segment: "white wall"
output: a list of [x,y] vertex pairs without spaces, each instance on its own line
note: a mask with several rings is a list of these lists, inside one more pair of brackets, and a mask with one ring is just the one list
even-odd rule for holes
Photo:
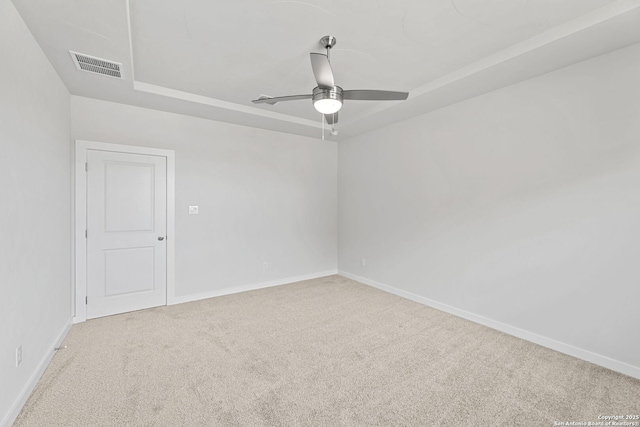
[[[71,319],[71,203],[70,195],[71,147],[69,119],[69,94],[10,1],[0,1],[0,127],[0,425],[8,423],[20,408],[33,379],[52,355],[54,344],[66,331]],[[23,363],[15,367],[15,349],[19,344],[23,346]]]
[[[337,145],[332,142],[262,130],[86,98],[73,96],[71,104],[72,135],[76,139],[161,148],[176,150],[176,295],[188,299],[215,294],[219,290],[283,280],[302,276],[335,273],[337,266]],[[199,205],[199,215],[188,215],[188,205]],[[269,269],[263,269],[264,260],[270,263]]]
[[636,45],[349,140],[339,145],[339,270],[379,285],[385,285],[473,318],[548,344],[640,377],[640,144],[640,45]]

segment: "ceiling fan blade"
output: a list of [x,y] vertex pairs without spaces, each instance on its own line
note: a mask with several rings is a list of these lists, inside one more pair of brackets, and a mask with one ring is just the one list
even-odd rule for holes
[[276,104],[277,102],[288,101],[298,100],[305,99],[311,99],[313,95],[310,94],[306,95],[294,95],[290,96],[272,97],[262,96],[257,99],[251,101],[257,104],[262,103],[266,103],[272,105]]
[[406,100],[409,94],[408,92],[385,91],[383,90],[344,90],[343,93],[343,98],[346,99],[356,100],[375,101],[400,100]]
[[325,114],[324,117],[326,121],[329,125],[332,125],[338,122],[338,114],[337,112],[333,114]]
[[328,57],[324,54],[314,53],[310,54],[311,59],[311,63],[314,75],[316,80],[319,87],[326,88],[333,88],[335,85],[333,73]]

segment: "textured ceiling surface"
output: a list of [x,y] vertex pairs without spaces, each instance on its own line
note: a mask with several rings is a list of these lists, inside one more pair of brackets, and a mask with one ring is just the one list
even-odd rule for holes
[[[409,100],[388,102],[346,101],[340,115],[338,139],[361,133],[618,48],[640,41],[640,0],[337,0],[275,1],[253,0],[222,1],[200,0],[12,0],[72,94],[79,95],[314,137],[320,135],[321,118],[308,100],[255,105],[250,102],[261,95],[278,96],[310,93],[315,85],[308,53],[324,51],[318,39],[329,34],[338,38],[330,57],[337,84],[345,89],[384,89],[410,92]],[[76,70],[67,51],[71,50],[123,63],[123,81]]]

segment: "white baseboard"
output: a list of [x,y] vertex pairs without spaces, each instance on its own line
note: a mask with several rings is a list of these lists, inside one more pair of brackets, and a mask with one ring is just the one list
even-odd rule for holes
[[67,335],[72,325],[71,318],[69,320],[58,335],[50,347],[50,349],[43,358],[25,385],[8,412],[0,422],[0,427],[10,427],[15,421],[27,400],[33,391],[52,359],[55,353],[55,348],[60,346],[62,342]]
[[640,379],[640,367],[635,366],[586,350],[543,336],[479,315],[445,304],[378,282],[344,271],[339,270],[338,274],[362,283],[393,294],[480,324],[516,337],[598,365],[635,378]]
[[202,293],[194,294],[183,296],[177,296],[168,301],[167,305],[171,305],[194,301],[243,292],[282,285],[296,282],[334,275],[338,274],[337,270],[329,270],[325,271],[304,275],[290,277],[252,284],[238,286],[214,290]]

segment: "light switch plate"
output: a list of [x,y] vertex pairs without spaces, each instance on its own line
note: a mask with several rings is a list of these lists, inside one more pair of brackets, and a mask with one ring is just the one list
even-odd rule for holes
[[189,214],[191,215],[198,214],[199,212],[199,207],[197,206],[189,206]]

